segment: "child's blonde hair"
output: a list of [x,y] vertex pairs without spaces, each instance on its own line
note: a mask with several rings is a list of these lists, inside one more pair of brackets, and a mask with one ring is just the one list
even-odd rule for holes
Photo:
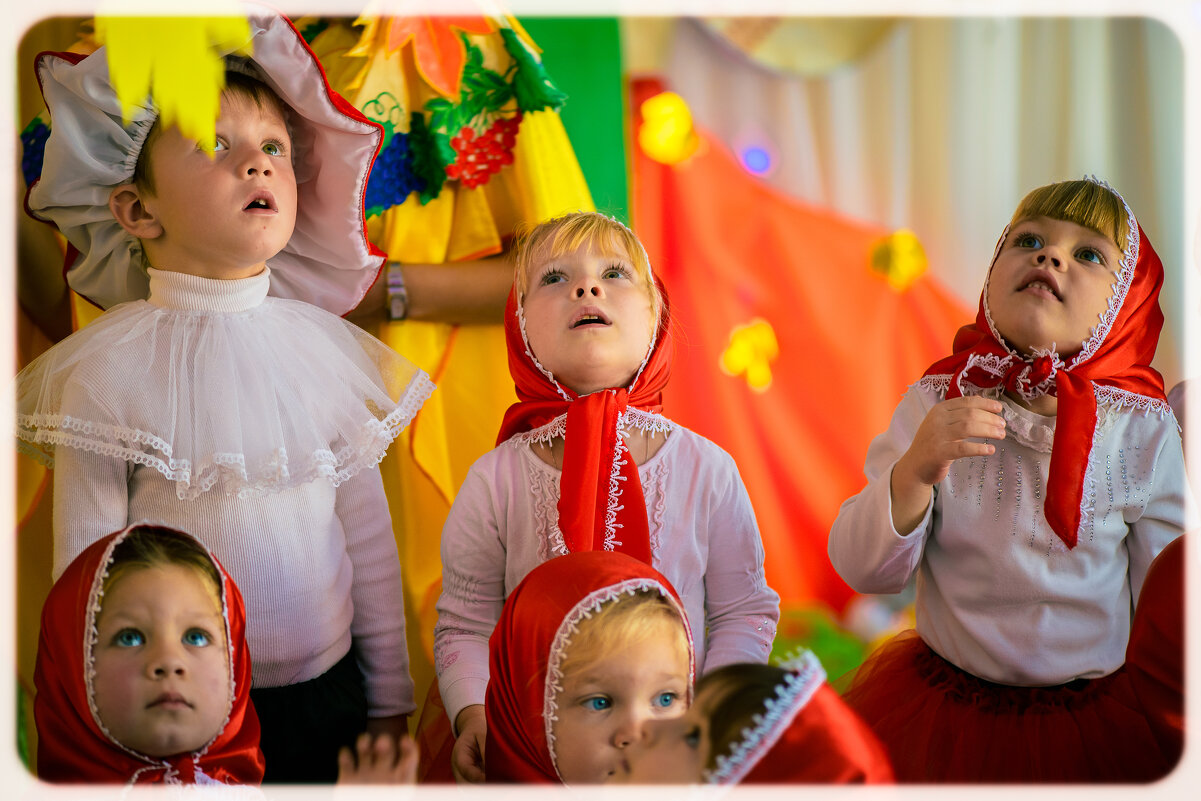
[[596,212],[573,212],[536,224],[523,223],[518,229],[513,251],[515,263],[514,285],[518,298],[524,298],[530,278],[538,264],[587,248],[606,255],[624,255],[631,263],[637,275],[644,281],[657,325],[661,315],[662,296],[654,279],[646,252],[632,230],[616,220]]
[[1082,226],[1110,239],[1124,254],[1126,247],[1129,223],[1125,206],[1121,199],[1104,186],[1094,181],[1081,179],[1054,183],[1032,190],[1020,202],[1010,222],[1010,228],[1021,221],[1038,217],[1045,217],[1069,222]]
[[615,651],[625,644],[640,642],[665,635],[674,638],[681,653],[687,655],[689,647],[688,636],[684,623],[677,608],[655,590],[643,589],[628,594],[624,594],[606,603],[596,612],[580,620],[560,662],[560,669],[565,674],[577,671]]
[[102,593],[107,594],[124,577],[139,570],[170,565],[176,565],[190,569],[200,578],[220,606],[222,581],[221,576],[209,553],[198,541],[175,530],[160,526],[142,525],[136,527],[113,548],[110,561],[102,584]]

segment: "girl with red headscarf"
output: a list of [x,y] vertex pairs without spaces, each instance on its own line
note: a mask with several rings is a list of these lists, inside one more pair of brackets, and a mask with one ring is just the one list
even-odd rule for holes
[[661,416],[661,393],[669,375],[673,349],[669,309],[639,241],[627,227],[598,213],[575,213],[537,225],[515,245],[516,272],[505,321],[509,361],[519,400],[507,411],[494,449],[473,465],[451,509],[442,536],[443,587],[434,647],[441,697],[458,734],[452,761],[460,777],[481,780],[485,724],[482,705],[488,677],[488,641],[507,595],[536,566],[557,555],[595,550],[620,552],[660,569],[677,590],[695,635],[698,669],[767,658],[778,618],[778,596],[766,584],[763,569],[764,552],[750,502],[732,459],[716,445]]
[[678,717],[688,704],[693,676],[692,642],[681,602],[665,578],[647,564],[620,553],[585,551],[556,558],[533,569],[508,598],[490,641],[491,679],[486,693],[488,782],[591,784],[608,782],[622,772],[624,760],[647,722]]
[[1158,301],[1164,268],[1123,198],[1106,183],[1091,178],[1042,186],[1023,199],[996,247],[975,322],[957,333],[952,355],[932,365],[903,398],[888,429],[869,448],[865,468],[868,486],[844,504],[830,534],[829,555],[842,577],[859,592],[896,593],[917,573],[916,628],[885,644],[859,670],[846,698],[884,740],[901,781],[1122,781],[1166,772],[1145,719],[1137,713],[1123,662],[1135,604],[1154,556],[1183,532],[1190,510],[1179,431],[1159,375],[1151,366],[1163,320]]
[[73,560],[54,585],[44,605],[35,673],[35,718],[39,737],[37,767],[39,778],[55,782],[85,782],[195,784],[258,784],[265,765],[259,745],[259,723],[250,699],[251,663],[245,640],[245,614],[240,591],[208,549],[189,535],[165,527],[137,524],[96,541]]
[[893,773],[881,742],[827,683],[824,669],[812,653],[805,652],[782,667],[756,664],[729,665],[708,674],[697,684],[693,706],[680,718],[647,723],[639,739],[630,747],[615,781],[632,784],[688,783],[851,784],[893,782]]

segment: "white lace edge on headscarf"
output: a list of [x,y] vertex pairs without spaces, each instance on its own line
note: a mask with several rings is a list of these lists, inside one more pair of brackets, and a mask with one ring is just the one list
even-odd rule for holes
[[[112,539],[105,550],[89,591],[86,610],[85,637],[82,644],[85,688],[90,713],[94,722],[108,740],[127,754],[148,764],[134,772],[127,781],[133,785],[142,773],[154,770],[163,770],[165,784],[180,784],[176,767],[167,760],[150,756],[130,748],[118,741],[101,720],[95,698],[95,662],[94,651],[99,639],[97,621],[102,608],[103,585],[112,564],[114,549],[130,535],[134,529],[144,526],[152,526],[175,530],[173,526],[164,523],[141,520],[128,526]],[[222,576],[221,607],[226,647],[227,668],[229,680],[229,697],[225,717],[216,734],[202,747],[189,755],[198,778],[202,773],[198,763],[229,725],[237,692],[233,656],[233,650],[226,585],[230,580],[218,567],[217,572]],[[218,563],[208,545],[193,537],[216,568]]]
[[752,716],[752,725],[743,729],[741,737],[728,754],[718,755],[713,771],[704,771],[704,782],[711,784],[738,784],[771,749],[826,680],[826,673],[816,656],[806,649],[780,666],[787,670],[783,683],[777,686],[775,696],[767,700],[764,710]]
[[557,763],[553,725],[557,718],[558,705],[557,699],[563,688],[564,676],[561,665],[572,638],[577,633],[580,622],[596,613],[605,605],[624,595],[632,595],[643,590],[654,590],[674,608],[685,629],[689,653],[688,700],[691,704],[691,688],[695,667],[695,656],[692,644],[693,640],[687,614],[681,605],[663,584],[653,578],[633,578],[594,591],[578,602],[564,618],[559,627],[550,647],[544,689],[544,701],[543,714],[548,752],[557,775],[562,782],[562,776]]

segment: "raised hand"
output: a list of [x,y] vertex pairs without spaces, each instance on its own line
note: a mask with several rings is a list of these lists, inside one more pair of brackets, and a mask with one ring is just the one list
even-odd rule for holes
[[992,443],[973,441],[980,439],[1004,439],[1005,423],[1001,416],[1002,404],[996,400],[979,397],[961,397],[943,401],[933,406],[922,421],[908,449],[894,466],[891,477],[892,517],[895,530],[902,535],[910,533],[923,518],[934,486],[943,479],[956,459],[994,454],[996,448]]

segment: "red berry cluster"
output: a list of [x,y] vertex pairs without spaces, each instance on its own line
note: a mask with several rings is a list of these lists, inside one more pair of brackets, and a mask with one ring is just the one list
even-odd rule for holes
[[464,126],[456,137],[451,138],[451,144],[457,155],[455,162],[446,168],[447,178],[460,180],[467,188],[474,188],[487,183],[491,175],[497,173],[501,167],[513,163],[513,151],[522,115],[520,111],[512,118],[498,118],[478,137],[472,127]]

